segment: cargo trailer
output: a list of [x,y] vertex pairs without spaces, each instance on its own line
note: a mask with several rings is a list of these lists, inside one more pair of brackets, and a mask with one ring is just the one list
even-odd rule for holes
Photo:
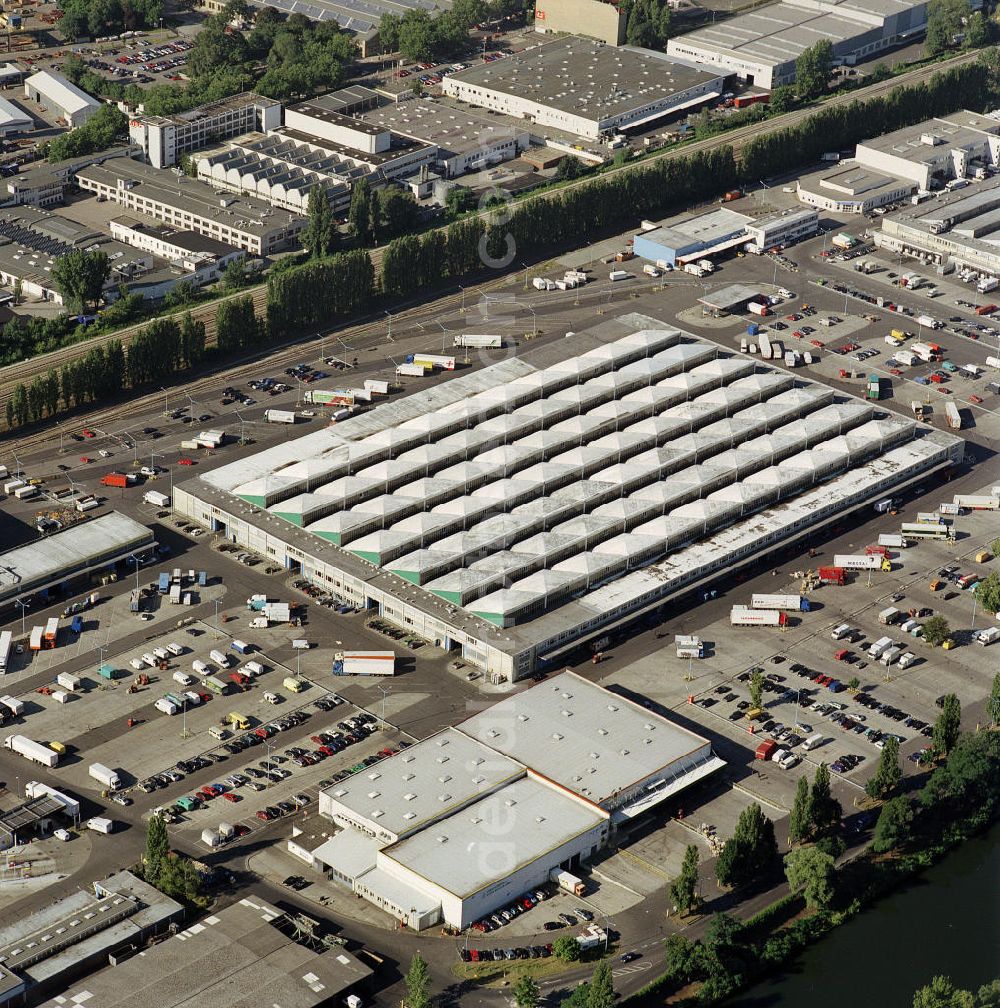
[[100,763],[92,763],[89,767],[88,772],[89,776],[111,790],[116,790],[120,788],[122,784],[119,774],[115,771]]
[[750,609],[773,609],[797,611],[809,611],[810,607],[808,598],[800,595],[755,593],[751,597]]
[[4,746],[29,760],[53,769],[58,763],[59,757],[58,753],[48,746],[32,740],[22,735],[12,735],[5,738]]
[[149,490],[144,493],[143,497],[144,501],[157,507],[167,507],[170,503],[170,497],[166,494],[153,490]]
[[787,623],[787,617],[784,612],[776,610],[756,610],[738,606],[734,606],[731,612],[731,626],[771,626],[784,627]]
[[332,670],[334,675],[365,675],[390,676],[395,674],[395,651],[346,651],[334,653]]
[[2,713],[8,712],[15,717],[19,716],[23,713],[24,707],[23,701],[8,695],[4,695],[0,697],[0,708],[6,709]]
[[7,673],[12,647],[12,631],[4,631],[0,632],[0,674]]
[[874,570],[879,568],[881,559],[877,556],[864,554],[865,555],[834,555],[834,565],[845,570]]
[[272,409],[268,409],[264,411],[264,418],[267,423],[276,423],[293,424],[297,421],[295,411]]
[[501,348],[503,345],[503,337],[499,335],[462,334],[454,336],[454,346],[458,347],[473,348]]
[[421,365],[413,364],[402,364],[397,366],[395,372],[397,376],[404,376],[425,377],[430,369]]
[[456,367],[456,361],[454,356],[448,356],[419,353],[407,358],[406,363],[453,371]]
[[983,495],[955,495],[953,498],[953,504],[961,508],[966,508],[970,510],[996,510],[1000,509],[1000,498],[994,495],[989,496]]

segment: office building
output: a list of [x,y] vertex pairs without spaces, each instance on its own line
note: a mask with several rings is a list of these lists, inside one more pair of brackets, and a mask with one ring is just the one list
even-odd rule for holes
[[651,51],[609,47],[583,38],[569,37],[541,44],[504,59],[475,65],[444,77],[441,87],[447,96],[546,128],[557,129],[581,138],[598,141],[626,128],[645,128],[668,116],[686,111],[719,96],[723,91],[723,76]]
[[134,118],[128,123],[131,142],[141,148],[150,165],[156,168],[170,167],[178,163],[181,156],[227,138],[254,131],[266,132],[281,125],[282,107],[280,102],[252,93],[243,93],[201,106],[189,111],[168,116],[145,115]]
[[135,160],[119,158],[82,169],[76,173],[77,184],[83,189],[118,204],[128,211],[165,223],[181,230],[189,230],[243,250],[254,256],[262,256],[295,247],[306,218],[275,207],[254,198],[241,196],[221,197],[210,186],[199,180],[165,173]]
[[613,46],[623,45],[626,40],[627,12],[623,5],[602,0],[536,0],[534,16],[534,29],[540,33],[566,33],[589,38]]

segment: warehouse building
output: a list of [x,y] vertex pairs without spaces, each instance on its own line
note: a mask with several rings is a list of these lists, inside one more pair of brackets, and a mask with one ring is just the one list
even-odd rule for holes
[[799,201],[830,211],[867,213],[876,208],[894,203],[918,190],[926,192],[939,189],[953,180],[985,175],[988,170],[1000,166],[1000,120],[962,109],[952,115],[931,119],[858,144],[852,161],[797,183]]
[[89,575],[134,555],[142,554],[155,544],[152,532],[126,515],[113,511],[94,519],[82,522],[39,540],[0,554],[0,606],[9,605],[21,597],[55,587],[66,582]]
[[704,213],[677,217],[660,223],[643,222],[643,231],[635,236],[633,248],[636,255],[654,262],[665,262],[672,266],[683,265],[688,262],[730,252],[738,248],[761,252],[780,246],[789,245],[817,233],[819,225],[816,210],[785,211],[756,218],[722,207]]
[[447,96],[515,118],[591,140],[607,139],[623,129],[648,127],[663,118],[695,107],[722,95],[724,76],[674,60],[654,51],[609,47],[583,38],[569,37],[542,44],[505,59],[475,65],[444,77],[441,87]]
[[44,1008],[65,1008],[69,1005],[89,1005],[93,1008],[131,1008],[140,1003],[156,1004],[157,1008],[242,1008],[265,1005],[286,1008],[317,1008],[348,1003],[344,999],[359,992],[367,996],[366,984],[373,970],[343,948],[341,941],[325,934],[314,919],[283,911],[252,894],[205,917],[167,939],[110,968],[106,968],[45,1003]]
[[520,680],[574,646],[659,608],[665,600],[839,518],[872,497],[952,464],[961,454],[961,440],[746,358],[725,354],[715,345],[637,313],[574,334],[574,357],[561,342],[463,375],[174,486],[177,513],[374,612],[501,680]]
[[872,233],[875,246],[892,254],[913,257],[933,266],[969,269],[988,277],[1000,277],[1000,177],[945,194],[920,205],[907,207],[882,218],[881,229]]
[[586,37],[611,46],[620,46],[626,42],[627,12],[623,5],[603,0],[536,0],[534,19],[535,31],[541,33],[564,33]]
[[146,159],[155,168],[170,167],[178,163],[181,156],[227,138],[254,131],[265,132],[280,126],[282,119],[282,107],[280,102],[252,93],[244,93],[204,105],[188,111],[168,116],[139,116],[130,120],[129,133],[132,142],[141,148]]
[[545,883],[554,867],[576,868],[610,843],[618,825],[641,815],[724,766],[707,740],[569,671],[500,702],[453,728],[437,733],[371,768],[356,773],[320,792],[320,813],[343,828],[311,851],[310,862],[412,928],[420,930],[443,921],[460,929]]
[[33,118],[10,101],[0,97],[0,137],[4,137],[31,129],[33,125]]
[[37,1004],[41,997],[53,996],[52,1004],[82,1003],[63,1000],[61,993],[81,976],[107,965],[109,957],[115,954],[130,954],[183,919],[183,906],[125,870],[93,883],[89,890],[79,890],[34,911],[12,915],[11,923],[0,929],[0,1005]]
[[[688,59],[727,75],[734,74],[751,84],[769,89],[794,83],[796,58],[818,41],[830,40],[837,62],[853,65],[891,47],[906,44],[920,37],[927,27],[927,0],[782,0],[706,26],[669,40],[666,51],[669,56]],[[974,8],[982,5],[976,0]]]
[[455,178],[470,172],[480,171],[517,157],[531,146],[531,137],[526,130],[433,101],[415,99],[381,106],[363,113],[365,122],[385,130],[389,130],[436,149],[430,166],[445,178]]
[[[112,227],[111,237],[67,217],[30,206],[0,211],[0,283],[12,287],[19,281],[24,298],[63,303],[63,293],[53,276],[52,270],[58,258],[74,251],[103,251],[111,262],[103,293],[106,302],[117,300],[122,285],[131,292],[150,299],[160,299],[182,281],[200,286],[218,279],[220,272],[210,261],[189,255],[185,260],[175,260],[157,253],[152,249],[125,240],[125,233]],[[222,246],[231,253],[242,254],[228,246]]]
[[305,225],[305,218],[250,197],[220,197],[210,186],[199,180],[164,173],[141,162],[125,158],[117,158],[81,169],[76,174],[77,184],[83,189],[120,205],[127,210],[184,230],[189,230],[245,251],[254,256],[265,256],[297,246],[299,234]]
[[40,105],[70,128],[81,126],[91,118],[101,106],[100,102],[79,88],[58,72],[47,70],[42,70],[25,79],[24,92],[26,98]]

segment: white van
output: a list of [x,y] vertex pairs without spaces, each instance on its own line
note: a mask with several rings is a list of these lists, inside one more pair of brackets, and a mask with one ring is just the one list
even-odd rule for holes
[[222,668],[229,668],[229,657],[224,653],[218,650],[212,650],[209,655],[210,659]]
[[810,751],[821,745],[824,741],[824,735],[820,733],[817,733],[810,736],[803,742],[802,747],[804,751]]
[[835,640],[840,640],[848,636],[851,632],[851,627],[847,624],[841,624],[834,629],[831,633],[831,638]]
[[157,658],[151,653],[147,652],[142,655],[142,659],[150,668],[154,668],[157,666],[158,662]]
[[133,658],[128,661],[130,665],[134,670],[139,671],[144,668],[144,664],[142,660],[138,658]]
[[186,687],[191,685],[195,682],[194,678],[190,675],[181,671],[175,671],[172,676],[173,680],[182,686]]
[[166,645],[167,650],[174,656],[179,656],[184,653],[185,649],[182,645],[176,642],[171,642]]
[[229,737],[230,733],[228,729],[223,728],[216,726],[211,726],[208,733],[218,740],[223,740]]
[[211,669],[204,661],[198,660],[193,660],[192,665],[193,671],[198,675],[206,675],[211,674]]
[[153,654],[162,661],[167,661],[171,653],[162,647],[154,647]]

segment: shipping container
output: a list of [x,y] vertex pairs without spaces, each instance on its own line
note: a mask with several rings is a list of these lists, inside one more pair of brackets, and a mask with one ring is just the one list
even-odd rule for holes
[[71,673],[63,672],[56,675],[56,681],[57,685],[68,691],[79,692],[82,682],[80,677]]
[[130,474],[111,472],[102,477],[101,484],[105,486],[123,488],[129,487],[133,485],[135,481],[134,477]]
[[878,537],[878,542],[880,547],[905,548],[907,545],[907,541],[901,534],[885,533],[880,533]]
[[27,485],[16,489],[15,488],[14,495],[18,500],[24,500],[32,498],[39,493],[38,487],[34,485]]
[[453,345],[458,347],[473,348],[501,348],[503,345],[503,337],[499,335],[471,334],[461,334],[455,336]]
[[624,270],[614,270],[609,273],[609,280],[613,282],[621,281],[630,277],[630,274]]
[[407,376],[422,377],[426,376],[430,369],[421,365],[413,364],[401,364],[396,367],[395,372],[398,376]]
[[0,631],[0,674],[7,673],[12,647],[12,631]]
[[370,393],[382,395],[388,394],[390,389],[388,382],[380,380],[369,379],[365,379],[364,386]]

